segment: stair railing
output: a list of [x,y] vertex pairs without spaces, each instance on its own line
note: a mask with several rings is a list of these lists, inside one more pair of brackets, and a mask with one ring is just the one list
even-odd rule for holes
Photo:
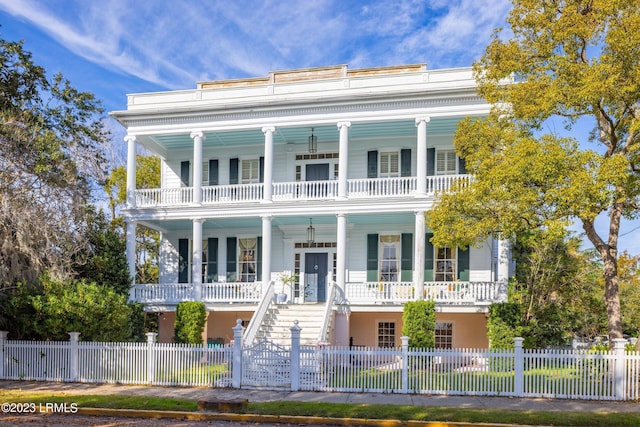
[[330,323],[334,302],[336,298],[336,289],[335,282],[329,281],[328,295],[327,296],[325,310],[323,316],[323,322],[318,339],[318,343],[326,342],[329,329]]
[[266,314],[275,297],[275,289],[274,282],[270,280],[268,287],[261,300],[256,311],[252,317],[250,322],[244,334],[243,340],[245,344],[250,345],[254,341]]

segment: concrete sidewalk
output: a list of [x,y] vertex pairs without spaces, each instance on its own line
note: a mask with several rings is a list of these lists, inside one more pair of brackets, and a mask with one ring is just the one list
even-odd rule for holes
[[17,381],[0,381],[0,395],[3,390],[24,390],[32,392],[52,392],[73,395],[89,395],[93,394],[149,396],[198,400],[212,400],[247,399],[251,402],[272,401],[294,401],[362,404],[383,404],[486,409],[523,410],[573,412],[617,412],[640,413],[640,402],[626,402],[528,398],[489,397],[475,396],[450,396],[403,394],[361,393],[320,392],[294,392],[288,391],[224,389],[196,387],[173,387],[96,384]]

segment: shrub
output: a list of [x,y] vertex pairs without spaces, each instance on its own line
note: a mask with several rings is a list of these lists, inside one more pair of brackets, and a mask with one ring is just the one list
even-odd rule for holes
[[416,348],[433,348],[435,344],[435,328],[436,320],[435,305],[434,301],[419,300],[406,302],[404,306],[402,335],[410,337],[409,346]]
[[514,338],[522,334],[521,317],[521,309],[519,304],[515,303],[494,303],[489,308],[488,332],[490,347],[496,349],[507,349],[514,348]]
[[204,303],[200,302],[182,302],[177,305],[176,311],[175,334],[174,339],[176,343],[199,344],[203,343],[202,333],[203,333],[206,320],[206,311]]

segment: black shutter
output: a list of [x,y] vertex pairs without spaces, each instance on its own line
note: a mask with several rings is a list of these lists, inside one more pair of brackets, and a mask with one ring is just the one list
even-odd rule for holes
[[178,283],[188,283],[189,279],[189,239],[179,239],[178,242],[179,266],[178,275]]
[[208,238],[207,245],[207,282],[210,283],[218,281],[218,238]]
[[257,251],[256,270],[256,274],[257,272],[256,278],[257,282],[262,280],[262,237],[258,235],[256,246],[257,244],[256,253]]
[[465,174],[467,173],[466,166],[466,162],[464,158],[459,157],[458,160],[458,173],[461,174]]
[[211,186],[219,185],[219,161],[216,159],[211,159],[213,160],[209,160],[209,176],[208,185]]
[[367,234],[367,282],[377,282],[379,278],[378,269],[378,234]]
[[412,273],[413,239],[413,235],[410,233],[402,233],[401,238],[401,274],[400,281],[412,281]]
[[237,272],[236,263],[236,257],[237,241],[235,237],[228,237],[227,240],[227,273],[227,282],[233,282],[237,280],[236,270]]
[[190,162],[188,161],[182,161],[180,166],[180,170],[181,184],[184,187],[189,187],[190,175]]
[[461,281],[469,281],[469,262],[470,264],[469,250],[468,248],[464,250],[458,248],[458,276],[457,278]]
[[377,165],[378,161],[377,158],[378,152],[374,150],[375,151],[369,151],[367,157],[368,161],[367,168],[367,177],[370,178],[377,178],[378,174]]
[[259,182],[262,183],[264,182],[264,158],[262,155],[259,159]]
[[435,175],[435,148],[432,147],[427,149],[427,176],[431,176]]
[[238,184],[238,175],[239,159],[237,158],[233,158],[229,160],[229,184]]
[[401,176],[406,177],[411,176],[411,149],[402,149],[400,153],[400,162]]
[[427,233],[425,237],[425,253],[424,276],[424,281],[434,281],[434,247],[430,240],[434,235],[431,233]]

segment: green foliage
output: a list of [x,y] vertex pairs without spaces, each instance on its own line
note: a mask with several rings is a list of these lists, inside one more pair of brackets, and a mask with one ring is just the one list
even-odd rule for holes
[[88,216],[87,233],[88,245],[83,257],[87,260],[76,268],[78,276],[88,282],[94,282],[112,288],[119,294],[127,295],[131,284],[126,257],[126,245],[122,233],[109,223],[103,212],[94,212],[92,216]]
[[199,344],[203,343],[202,333],[203,333],[206,320],[206,311],[204,303],[200,302],[182,302],[177,305],[176,311],[175,334],[174,339],[176,343]]
[[[136,230],[136,266],[135,279],[136,283],[157,283],[159,275],[159,257],[160,233],[142,225],[137,225]],[[126,202],[126,169],[124,165],[114,169],[106,180],[103,187],[108,195],[112,218],[112,222],[124,227],[122,219],[117,217],[118,208]],[[160,188],[160,158],[156,156],[144,156],[138,155],[136,159],[137,164],[136,171],[136,188],[142,189],[147,188]]]
[[[499,29],[474,68],[480,94],[493,105],[491,114],[484,119],[462,121],[454,138],[455,149],[466,161],[467,168],[476,178],[468,187],[444,196],[430,216],[430,227],[434,232],[433,243],[439,246],[475,244],[494,234],[507,238],[513,238],[531,230],[543,230],[550,236],[560,236],[570,220],[578,220],[602,260],[602,273],[609,334],[612,339],[623,336],[617,270],[617,247],[622,218],[637,218],[640,199],[640,97],[640,6],[633,0],[595,0],[590,2],[513,0],[513,8],[508,17],[510,35],[505,38]],[[594,128],[589,141],[579,141],[570,132],[579,119]],[[547,119],[563,120],[569,137],[544,133]],[[595,227],[596,217],[608,218],[609,223],[602,234]],[[587,142],[598,144],[592,149],[579,149]]]
[[580,240],[576,237],[550,236],[543,232],[535,231],[517,237],[514,252],[516,264],[516,274],[510,290],[510,301],[518,303],[522,306],[522,325],[526,348],[540,348],[563,345],[573,336],[591,338],[606,332],[606,314],[601,296],[603,287],[602,278],[598,273],[602,267],[593,261],[591,253],[579,251]]
[[0,154],[0,268],[0,290],[16,282],[36,283],[41,273],[47,270],[52,277],[63,279],[73,275],[73,266],[70,262],[86,243],[83,230],[85,210],[93,183],[103,176],[104,163],[103,144],[108,135],[104,128],[102,107],[92,94],[77,91],[60,74],[48,79],[44,69],[33,62],[30,53],[24,51],[21,42],[11,42],[0,39]]
[[432,301],[420,300],[405,302],[403,314],[403,323],[402,334],[409,337],[409,346],[416,348],[433,348],[435,344],[435,328],[436,322],[435,303]]
[[45,275],[42,279],[42,293],[31,297],[31,303],[35,312],[34,329],[37,335],[43,339],[60,340],[69,340],[68,332],[80,332],[82,341],[127,341],[131,335],[129,324],[131,309],[127,304],[126,297],[118,294],[112,289],[107,287],[82,281],[56,281]]
[[508,349],[514,347],[514,338],[522,335],[521,320],[521,308],[519,304],[515,303],[494,303],[489,307],[488,330],[488,335],[490,344],[490,348],[497,349]]

